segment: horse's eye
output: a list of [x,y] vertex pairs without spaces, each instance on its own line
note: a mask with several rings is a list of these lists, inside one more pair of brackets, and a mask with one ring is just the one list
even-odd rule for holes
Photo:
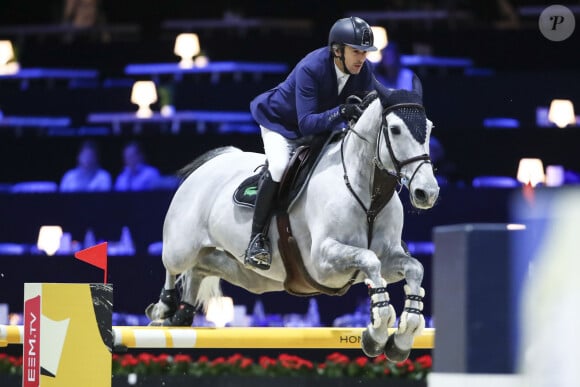
[[393,135],[397,135],[401,134],[401,128],[399,126],[395,125],[390,127],[391,132]]

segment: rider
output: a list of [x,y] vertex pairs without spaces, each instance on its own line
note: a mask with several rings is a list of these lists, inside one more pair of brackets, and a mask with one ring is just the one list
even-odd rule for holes
[[369,51],[375,51],[373,33],[368,23],[357,17],[350,17],[337,20],[329,31],[328,46],[317,49],[306,55],[295,67],[286,79],[276,87],[257,96],[251,103],[250,108],[253,117],[260,126],[268,166],[268,170],[264,173],[257,195],[249,246],[246,251],[245,264],[264,270],[269,269],[271,262],[270,246],[267,235],[271,208],[280,181],[289,161],[296,139],[323,132],[342,130],[347,127],[349,121],[358,119],[362,113],[363,109],[377,94],[373,93],[360,103],[354,103],[346,98],[356,93],[377,90],[382,96],[389,92],[374,77],[371,66],[366,60],[366,56]]

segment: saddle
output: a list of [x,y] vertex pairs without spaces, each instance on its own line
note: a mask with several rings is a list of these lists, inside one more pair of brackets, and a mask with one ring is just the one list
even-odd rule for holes
[[[337,139],[340,133],[334,133],[329,136],[325,135],[321,135],[314,137],[310,143],[300,145],[294,150],[292,154],[285,172],[280,183],[278,193],[275,201],[274,208],[275,212],[284,211],[288,211],[292,205],[297,199],[307,184],[311,174],[316,166],[326,146]],[[243,207],[254,208],[260,181],[263,174],[267,169],[267,164],[258,167],[258,172],[244,180],[238,187],[234,193],[233,198],[235,204]]]

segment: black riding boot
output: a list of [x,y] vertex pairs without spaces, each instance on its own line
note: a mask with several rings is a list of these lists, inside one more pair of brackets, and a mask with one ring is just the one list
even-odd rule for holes
[[257,195],[253,218],[252,231],[249,245],[246,251],[245,264],[264,270],[269,270],[271,263],[271,255],[270,246],[267,229],[269,225],[271,208],[278,189],[279,183],[273,181],[268,170],[264,175],[259,188]]

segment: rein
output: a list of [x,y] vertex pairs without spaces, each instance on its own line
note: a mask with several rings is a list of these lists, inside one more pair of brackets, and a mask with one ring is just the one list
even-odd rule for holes
[[371,202],[368,209],[352,187],[348,175],[345,162],[344,153],[344,145],[346,137],[345,135],[341,142],[341,160],[343,168],[343,178],[346,186],[355,199],[366,214],[368,228],[367,231],[367,248],[370,248],[372,242],[374,223],[377,216],[384,207],[389,202],[393,195],[399,182],[395,176],[380,169],[376,165],[374,168],[373,185],[371,191]]

